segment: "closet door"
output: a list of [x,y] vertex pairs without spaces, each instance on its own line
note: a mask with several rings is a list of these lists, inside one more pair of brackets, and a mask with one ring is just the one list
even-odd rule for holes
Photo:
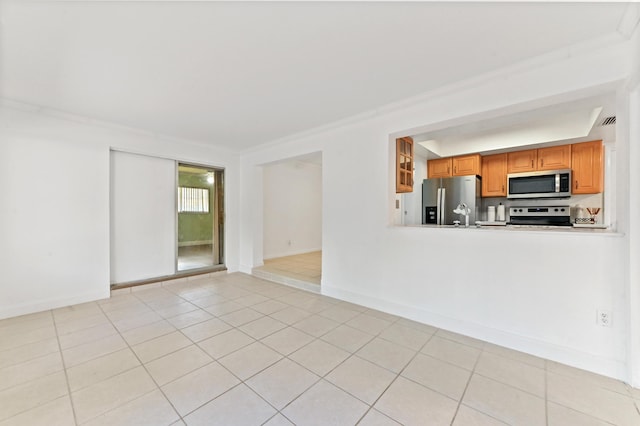
[[176,195],[176,165],[174,161],[165,159],[116,151],[111,151],[110,206],[110,219],[111,283],[121,283],[175,274],[176,247],[175,239],[176,229],[175,215]]

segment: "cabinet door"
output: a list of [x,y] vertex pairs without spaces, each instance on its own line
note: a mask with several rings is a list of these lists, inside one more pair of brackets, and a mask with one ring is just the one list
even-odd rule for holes
[[453,169],[453,176],[481,175],[481,156],[478,154],[469,155],[453,157],[452,161]]
[[400,138],[396,140],[396,193],[405,193],[413,191],[413,140],[409,136],[404,138]]
[[482,197],[503,197],[507,195],[506,187],[507,177],[507,154],[497,154],[495,155],[483,156],[482,161]]
[[537,149],[537,158],[538,170],[547,170],[566,169],[571,168],[571,144]]
[[448,177],[452,177],[452,159],[448,157],[447,158],[433,159],[427,161],[427,174],[428,178]]
[[603,186],[603,152],[602,141],[596,141],[574,144],[572,146],[572,194],[593,194],[602,192]]
[[536,170],[537,156],[537,150],[527,150],[521,151],[511,152],[507,154],[507,173],[514,173],[534,171]]

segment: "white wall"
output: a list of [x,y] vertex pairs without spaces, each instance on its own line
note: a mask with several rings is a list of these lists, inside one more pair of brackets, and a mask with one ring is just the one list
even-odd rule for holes
[[264,259],[321,250],[322,244],[322,165],[293,159],[294,160],[264,166],[263,172],[264,196]]
[[2,109],[0,115],[0,187],[4,188],[0,211],[0,269],[2,273],[0,287],[0,318],[7,317],[57,306],[108,297],[109,251],[109,170],[108,147],[69,139],[47,129],[47,123],[37,119],[32,121],[20,113]]
[[[618,190],[625,197],[629,199],[629,250],[627,260],[629,267],[629,291],[624,295],[628,302],[629,316],[629,347],[626,355],[630,365],[631,381],[636,387],[640,387],[640,263],[637,259],[640,259],[640,170],[637,166],[640,162],[640,52],[640,30],[636,30],[633,40],[635,53],[631,77],[628,87],[630,94],[628,99],[629,139],[628,149],[629,185],[625,192],[624,187]],[[635,9],[640,11],[640,5]]]
[[238,155],[203,145],[153,136],[144,132],[110,126],[79,117],[69,116],[4,100],[0,104],[0,185],[4,190],[0,213],[0,318],[23,314],[108,297],[110,280],[109,211],[110,148],[125,151],[225,168],[226,195],[226,265],[231,272],[238,269]]
[[[260,173],[256,172],[256,165],[314,151],[323,152],[323,293],[390,312],[617,378],[627,378],[628,305],[624,297],[627,281],[625,236],[615,235],[579,234],[395,227],[391,225],[394,214],[394,137],[459,123],[566,102],[615,90],[629,74],[631,53],[629,42],[622,43],[578,51],[562,51],[465,84],[443,89],[407,103],[362,116],[360,120],[266,146],[244,156],[242,164],[242,202],[261,198]],[[252,235],[242,234],[241,268],[245,270],[261,262],[261,251]],[[242,227],[260,236],[261,221],[243,209]],[[611,310],[614,320],[612,328],[599,327],[595,320],[597,308]],[[617,177],[619,183],[629,181],[628,170],[622,168]],[[629,230],[622,225],[619,230],[624,234]]]
[[176,224],[175,202],[176,190],[176,162],[171,160],[130,153],[111,151],[110,226],[111,283],[121,283],[174,274],[175,270]]
[[[628,356],[632,377],[634,384],[640,384],[640,261],[640,205],[640,168],[631,166],[628,192],[629,200],[630,223],[629,254],[627,260],[629,267],[629,278],[630,287],[627,297],[630,314],[629,319],[630,334]],[[630,97],[629,108],[629,117],[633,118],[630,130],[630,162],[636,165],[640,163],[640,83],[636,85]],[[640,70],[637,70],[639,80],[640,78]],[[640,51],[640,42],[638,47]]]

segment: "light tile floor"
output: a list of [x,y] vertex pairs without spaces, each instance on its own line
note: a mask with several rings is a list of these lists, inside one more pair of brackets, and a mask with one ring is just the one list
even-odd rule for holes
[[276,258],[268,259],[264,259],[264,266],[255,269],[283,276],[306,282],[320,285],[321,279],[321,273],[322,251],[316,251],[302,254]]
[[0,425],[335,425],[627,425],[640,425],[640,393],[624,383],[360,306],[237,273],[120,292],[109,299],[0,321]]

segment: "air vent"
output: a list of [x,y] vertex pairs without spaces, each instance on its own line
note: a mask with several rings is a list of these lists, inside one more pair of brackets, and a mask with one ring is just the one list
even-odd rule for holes
[[606,117],[603,119],[601,121],[598,125],[599,126],[607,126],[616,124],[616,116],[608,116],[610,117]]

